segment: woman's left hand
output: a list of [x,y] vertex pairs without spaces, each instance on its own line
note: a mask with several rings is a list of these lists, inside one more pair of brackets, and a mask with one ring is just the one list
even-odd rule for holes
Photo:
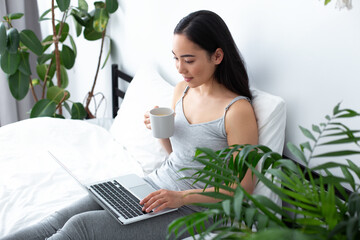
[[154,192],[150,194],[142,200],[140,202],[141,205],[145,205],[143,207],[143,211],[149,212],[153,210],[156,212],[160,211],[166,208],[176,208],[180,207],[184,205],[183,200],[183,193],[179,191],[174,191],[162,189]]

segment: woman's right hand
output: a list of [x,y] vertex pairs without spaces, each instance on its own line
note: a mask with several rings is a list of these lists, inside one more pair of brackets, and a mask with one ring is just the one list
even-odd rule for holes
[[[149,114],[150,111],[147,111],[144,115],[144,123],[146,127],[146,128],[151,130],[150,116],[150,112]],[[153,107],[156,108],[158,108],[158,106]]]

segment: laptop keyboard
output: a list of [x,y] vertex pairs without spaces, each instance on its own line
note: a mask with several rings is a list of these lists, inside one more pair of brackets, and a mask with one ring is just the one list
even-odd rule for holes
[[131,193],[122,186],[115,180],[112,182],[108,182],[97,184],[89,186],[94,190],[101,196],[115,209],[126,219],[146,214],[147,213],[142,211],[142,207],[139,203],[140,200],[138,199]]

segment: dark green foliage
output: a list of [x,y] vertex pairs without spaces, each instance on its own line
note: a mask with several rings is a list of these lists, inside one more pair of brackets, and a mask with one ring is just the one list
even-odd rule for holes
[[[169,235],[179,233],[180,229],[196,235],[195,228],[201,239],[211,232],[217,233],[213,239],[344,239],[348,240],[360,239],[360,199],[359,188],[360,176],[359,157],[360,153],[359,136],[360,130],[354,130],[341,123],[341,119],[359,117],[359,113],[350,109],[341,109],[339,104],[334,107],[332,116],[325,116],[326,121],[317,125],[313,125],[311,130],[300,126],[300,130],[309,141],[302,144],[298,147],[290,143],[286,146],[301,165],[289,159],[283,159],[281,155],[264,146],[236,145],[216,152],[210,149],[198,148],[194,160],[203,163],[205,167],[190,178],[215,187],[216,191],[212,193],[207,192],[202,194],[223,200],[214,204],[197,204],[209,208],[206,211],[177,219],[169,225]],[[281,207],[265,196],[248,194],[239,184],[249,167],[258,180],[279,196],[282,201],[288,204]],[[206,230],[201,227],[208,218],[222,219]],[[336,168],[341,170],[342,175],[335,175],[331,170]],[[219,188],[231,192],[233,196],[220,193]],[[357,163],[347,157],[357,156]],[[255,167],[261,162],[261,172]],[[229,188],[235,183],[237,187]],[[328,150],[336,146],[336,150]],[[338,148],[345,145],[346,149]],[[344,187],[346,183],[350,190]],[[333,157],[338,161],[331,161]],[[235,158],[233,153],[237,153]]]

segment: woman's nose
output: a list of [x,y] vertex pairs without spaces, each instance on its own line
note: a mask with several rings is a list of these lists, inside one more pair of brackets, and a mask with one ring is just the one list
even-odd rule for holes
[[177,65],[177,69],[180,74],[187,72],[186,71],[186,69],[184,65],[181,61],[178,61]]

